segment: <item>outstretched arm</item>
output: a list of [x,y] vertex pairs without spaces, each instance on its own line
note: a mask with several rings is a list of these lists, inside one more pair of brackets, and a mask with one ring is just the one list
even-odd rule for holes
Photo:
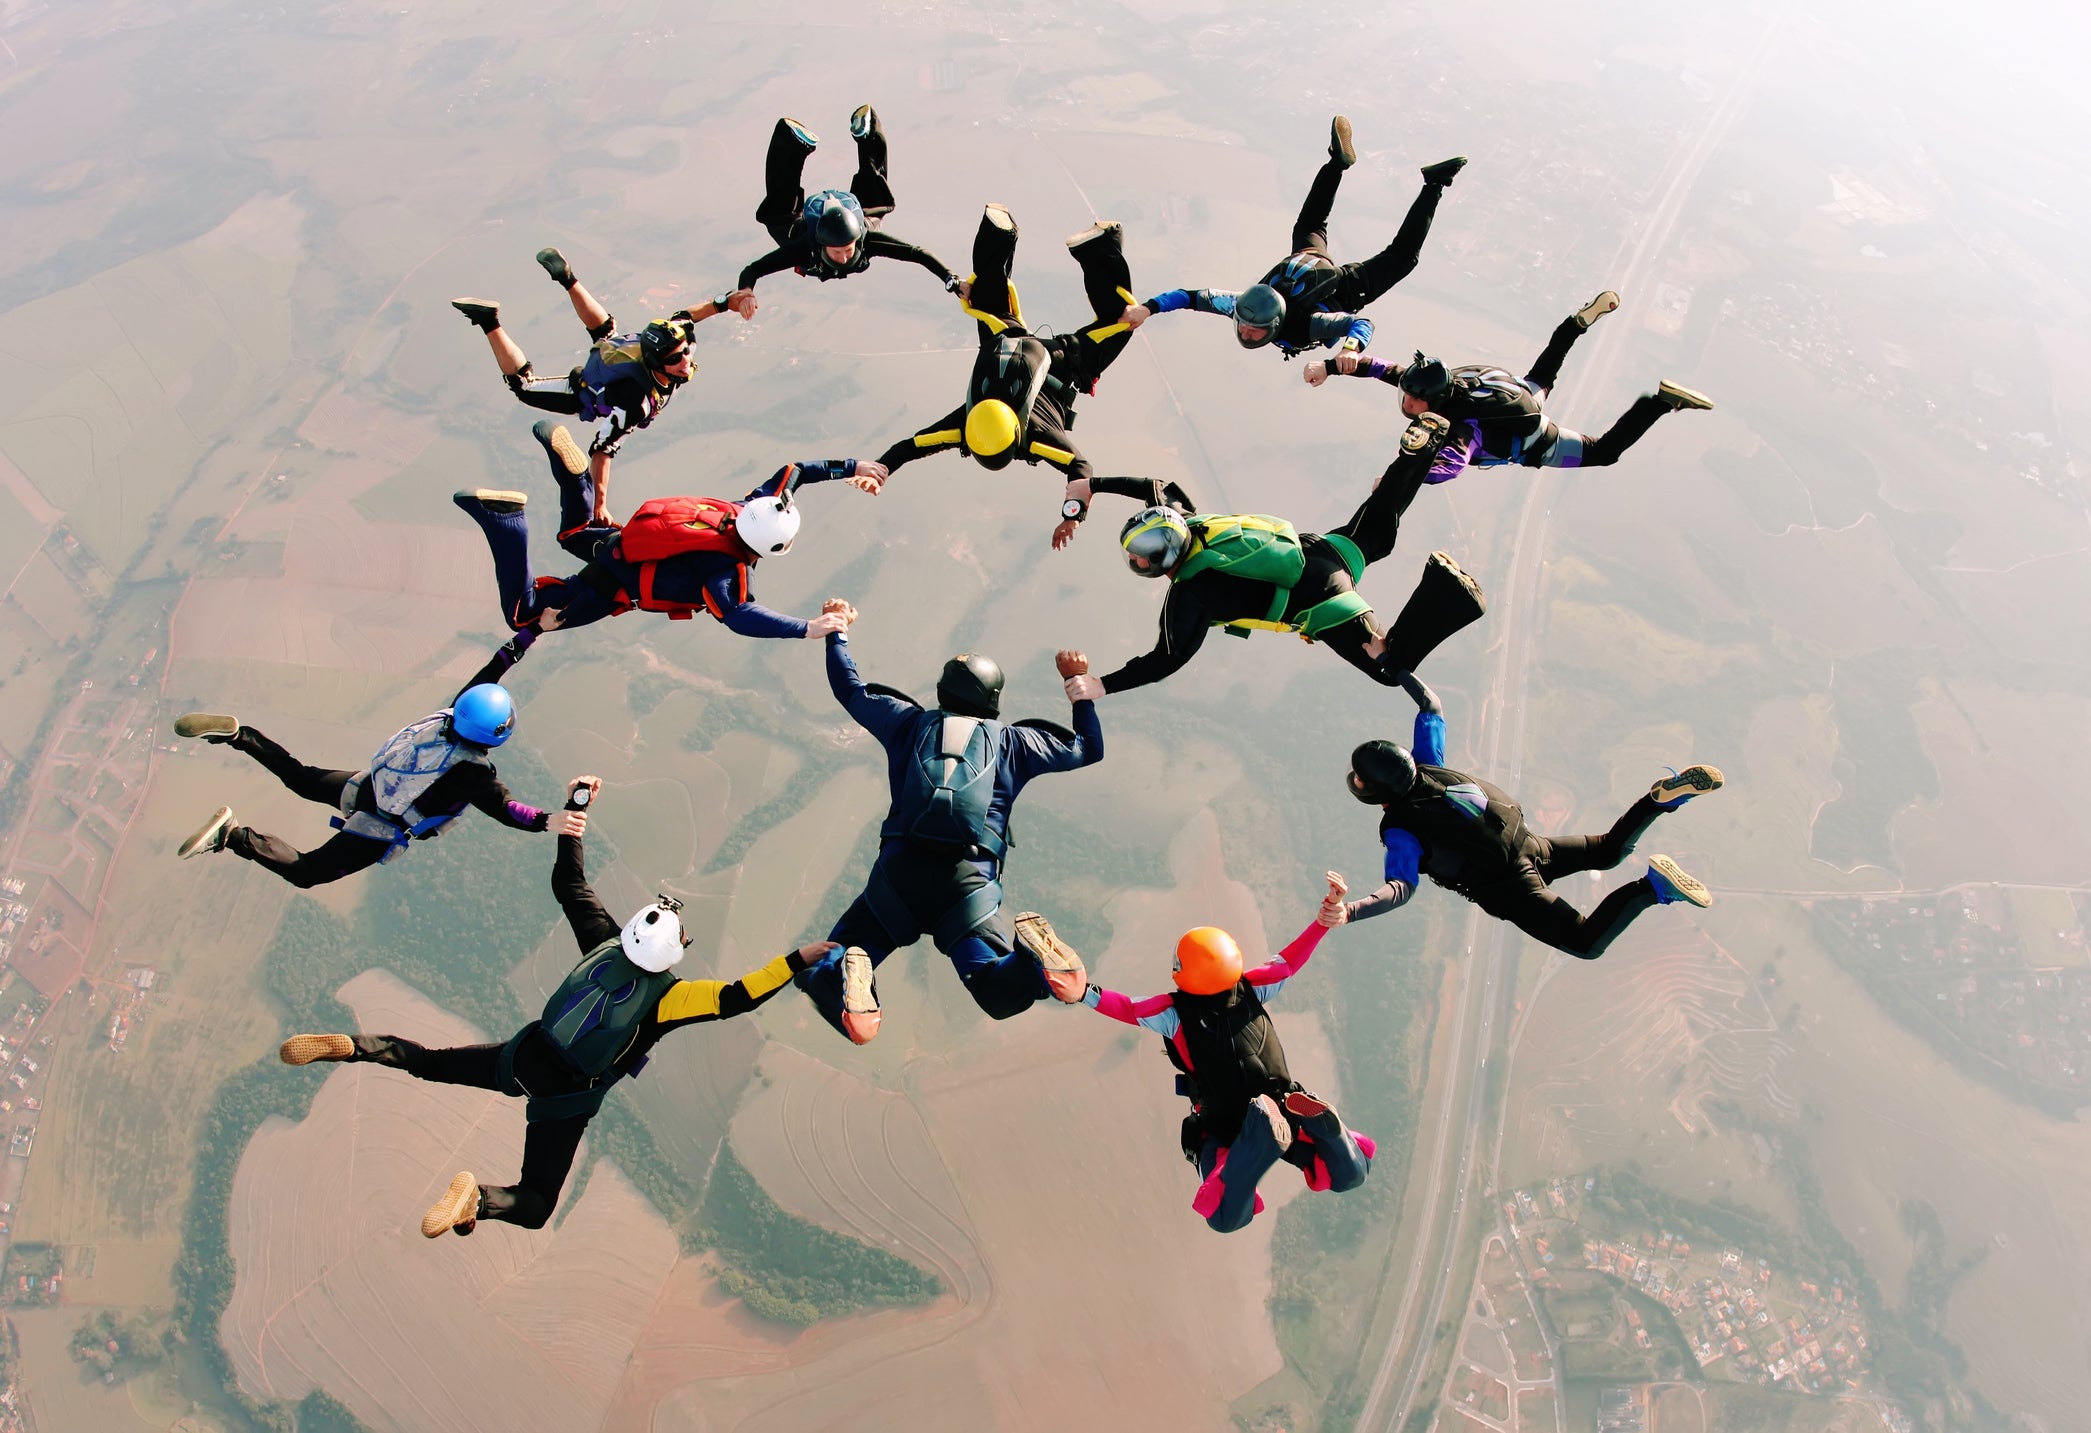
[[521,660],[537,639],[539,633],[527,627],[515,632],[508,643],[496,650],[488,662],[464,683],[453,698],[453,704],[474,686],[503,681],[508,671]]
[[892,444],[877,460],[889,472],[915,459],[960,446],[966,410],[962,405],[915,434]]
[[777,957],[735,981],[695,980],[677,981],[663,996],[655,1009],[655,1020],[663,1031],[689,1024],[733,1018],[759,1007],[792,981],[793,976],[819,961],[836,946],[832,942],[819,942]]
[[834,633],[827,638],[827,670],[832,692],[851,717],[884,745],[918,709],[895,696],[872,692],[862,680],[849,653],[846,633]]
[[1116,693],[1163,680],[1188,663],[1202,645],[1210,625],[1204,604],[1183,584],[1172,584],[1160,616],[1160,634],[1157,644],[1149,653],[1136,657],[1101,679],[1105,693]]
[[867,253],[874,258],[890,258],[918,265],[935,275],[949,292],[955,292],[959,281],[957,275],[940,260],[926,250],[890,235],[881,230],[872,230],[865,239]]
[[1368,344],[1375,329],[1370,320],[1361,315],[1352,313],[1319,313],[1310,316],[1307,325],[1308,336],[1312,344],[1335,348],[1342,352],[1359,352]]
[[1271,961],[1244,973],[1244,977],[1264,1002],[1269,1003],[1281,993],[1285,985],[1304,968],[1328,930],[1349,920],[1351,914],[1342,899],[1348,887],[1341,875],[1333,871],[1326,873],[1328,889],[1313,921]]
[[600,792],[600,779],[587,775],[570,780],[567,807],[557,816],[558,852],[551,875],[551,888],[573,932],[580,950],[584,953],[619,935],[621,927],[596,897],[587,880],[584,867],[583,838],[587,822],[587,807],[575,805],[575,795],[585,788],[592,798]]
[[1180,1027],[1180,1019],[1175,1008],[1173,994],[1163,993],[1137,1000],[1090,983],[1085,992],[1082,1003],[1108,1017],[1126,1024],[1141,1026],[1167,1038],[1173,1036]]
[[795,267],[797,259],[792,252],[780,247],[750,263],[740,273],[736,281],[736,290],[750,290],[760,278]]
[[1385,883],[1367,896],[1348,905],[1349,919],[1353,921],[1371,918],[1400,907],[1411,898],[1420,879],[1421,845],[1415,836],[1404,830],[1389,830],[1384,834],[1385,856]]

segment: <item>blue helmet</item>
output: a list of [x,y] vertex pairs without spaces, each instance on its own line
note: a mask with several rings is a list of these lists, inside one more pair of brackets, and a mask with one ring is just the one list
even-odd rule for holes
[[827,190],[813,196],[804,205],[804,218],[815,242],[824,247],[842,247],[854,244],[863,239],[868,229],[859,201],[847,191]]
[[509,692],[498,683],[481,683],[470,688],[459,696],[451,713],[451,728],[458,737],[488,748],[497,747],[506,741],[512,732],[515,718],[514,702]]

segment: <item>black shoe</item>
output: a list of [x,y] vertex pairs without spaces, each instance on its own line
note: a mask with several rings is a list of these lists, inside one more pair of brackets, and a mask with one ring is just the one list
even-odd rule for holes
[[491,332],[500,327],[498,303],[474,298],[453,299],[453,306],[484,332]]
[[469,511],[474,504],[489,514],[511,514],[525,510],[528,495],[518,491],[481,488],[456,492],[453,496],[454,504]]
[[785,117],[781,122],[787,126],[794,137],[809,154],[817,148],[819,138],[812,131],[795,119]]
[[1117,221],[1099,221],[1083,231],[1069,237],[1065,246],[1073,253],[1088,244],[1108,239],[1114,245],[1122,243],[1122,227]]
[[870,104],[857,106],[849,119],[849,128],[853,139],[862,140],[882,132],[876,112]]
[[559,250],[549,246],[536,254],[536,260],[554,280],[563,287],[570,288],[576,282],[576,278],[567,262]]
[[1016,234],[1016,226],[1013,217],[1004,205],[993,203],[985,204],[983,217],[985,222],[996,228],[1012,234]]
[[1346,169],[1352,166],[1356,159],[1351,121],[1346,117],[1338,114],[1331,122],[1329,153],[1330,159]]
[[1457,156],[1423,168],[1421,173],[1427,185],[1448,186],[1468,162],[1466,156]]

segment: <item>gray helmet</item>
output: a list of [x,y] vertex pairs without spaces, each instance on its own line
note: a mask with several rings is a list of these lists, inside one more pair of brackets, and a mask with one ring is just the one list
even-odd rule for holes
[[[1258,348],[1271,342],[1286,313],[1285,299],[1270,285],[1258,283],[1236,296],[1234,307],[1235,330],[1238,342],[1245,348]],[[1264,337],[1252,339],[1244,335],[1243,328],[1258,328],[1264,330]]]
[[[1148,507],[1130,518],[1121,530],[1121,546],[1127,555],[1129,567],[1138,575],[1151,578],[1164,576],[1177,565],[1190,544],[1191,534],[1181,514],[1171,507]],[[1136,558],[1145,560],[1145,567],[1132,561]]]
[[1442,396],[1452,388],[1451,376],[1445,364],[1439,359],[1426,357],[1419,349],[1410,364],[1404,368],[1397,382],[1404,393],[1428,400]]
[[1355,748],[1351,760],[1351,780],[1346,783],[1354,797],[1365,804],[1384,805],[1407,793],[1416,782],[1417,768],[1412,753],[1392,741],[1382,739],[1366,742]]
[[937,685],[937,701],[941,709],[963,715],[986,719],[998,718],[1000,696],[1004,686],[1004,675],[998,664],[988,657],[962,652],[945,663]]

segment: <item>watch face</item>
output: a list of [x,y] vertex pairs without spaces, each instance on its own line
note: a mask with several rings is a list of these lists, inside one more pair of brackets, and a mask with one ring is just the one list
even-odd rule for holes
[[577,807],[586,808],[592,799],[592,788],[582,787],[574,792],[572,798],[573,804]]
[[1067,518],[1072,519],[1080,517],[1084,510],[1084,505],[1079,501],[1070,499],[1063,503],[1063,516]]

